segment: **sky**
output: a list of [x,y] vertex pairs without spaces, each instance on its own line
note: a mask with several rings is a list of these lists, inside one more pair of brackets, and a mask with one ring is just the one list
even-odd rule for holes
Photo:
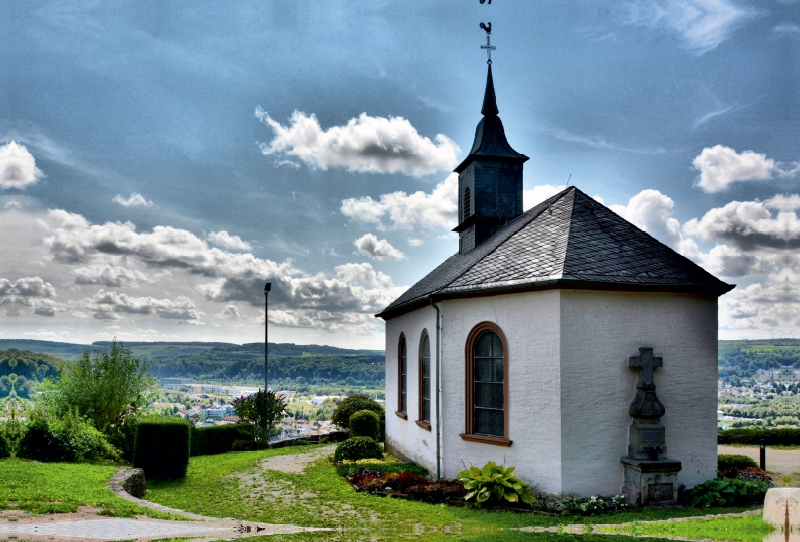
[[4,0],[0,32],[0,337],[85,342],[101,340],[258,342],[264,337],[264,283],[269,280],[269,341],[383,349],[383,321],[372,316],[457,250],[457,177],[451,173],[472,145],[486,81],[485,34],[478,23],[492,22],[492,67],[500,114],[511,146],[530,157],[523,170],[526,209],[561,189],[569,182],[736,288],[719,300],[719,335],[721,339],[800,337],[800,2],[794,0],[676,0],[584,1],[374,0],[50,2]]

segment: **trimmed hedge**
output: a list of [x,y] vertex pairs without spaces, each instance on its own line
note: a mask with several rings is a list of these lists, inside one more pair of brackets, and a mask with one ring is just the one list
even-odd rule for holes
[[190,453],[190,436],[191,426],[189,422],[179,417],[167,416],[154,416],[142,418],[137,425],[134,447],[133,466],[144,470],[147,479],[173,479],[185,477],[188,466]]
[[349,427],[352,437],[362,436],[372,438],[378,442],[380,434],[380,419],[378,414],[370,410],[361,410],[351,415],[349,422]]
[[205,427],[191,427],[191,456],[211,455],[229,452],[234,450],[233,443],[238,440],[245,441],[253,440],[253,427],[249,424],[230,424],[224,425]]
[[796,428],[778,428],[772,429],[750,428],[727,429],[718,433],[718,444],[742,444],[759,445],[762,438],[766,445],[800,445],[800,429]]
[[363,395],[355,394],[344,399],[335,410],[332,417],[332,422],[342,429],[348,428],[350,417],[355,413],[362,410],[370,410],[374,412],[379,416],[380,422],[380,431],[379,440],[383,440],[385,433],[385,409],[375,400]]
[[758,468],[759,466],[753,459],[745,455],[731,454],[720,454],[718,457],[718,471],[726,471],[734,469],[741,470],[748,468]]
[[356,461],[360,459],[383,459],[383,451],[380,445],[372,438],[360,436],[362,437],[352,437],[338,444],[334,454],[334,463],[340,463],[345,460]]

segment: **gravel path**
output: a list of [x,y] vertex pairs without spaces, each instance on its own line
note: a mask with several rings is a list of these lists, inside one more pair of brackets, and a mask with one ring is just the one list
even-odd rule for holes
[[261,460],[258,464],[259,467],[266,470],[273,470],[293,474],[302,474],[307,467],[312,463],[323,457],[330,455],[335,451],[336,445],[323,446],[313,449],[307,453],[299,454],[280,455]]

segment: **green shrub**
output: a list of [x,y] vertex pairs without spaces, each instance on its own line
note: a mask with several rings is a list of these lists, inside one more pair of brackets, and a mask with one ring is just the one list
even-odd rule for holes
[[228,452],[234,450],[233,443],[238,440],[253,440],[254,432],[253,426],[249,424],[229,424],[224,425],[205,427],[191,427],[191,456],[213,455]]
[[519,481],[514,474],[515,467],[504,468],[491,461],[482,468],[473,466],[469,469],[460,472],[459,477],[468,492],[464,499],[468,501],[475,499],[479,506],[487,502],[501,502],[505,501],[513,503],[521,502],[529,504],[535,501],[533,494],[528,490],[526,485]]
[[350,477],[357,473],[360,469],[365,469],[387,473],[407,472],[418,475],[424,476],[428,476],[428,471],[424,468],[414,463],[406,463],[397,461],[391,462],[371,458],[355,461],[344,461],[336,467],[337,474],[344,477]]
[[154,416],[142,418],[137,426],[134,448],[133,463],[134,467],[143,469],[148,479],[173,479],[185,477],[189,462],[190,448],[190,423],[182,418],[171,416]]
[[377,413],[370,410],[360,410],[351,415],[349,422],[349,427],[352,437],[362,436],[371,438],[378,441],[380,434],[380,419]]
[[385,428],[385,410],[378,402],[364,395],[355,394],[344,399],[335,410],[332,417],[332,422],[342,429],[349,428],[349,421],[351,416],[358,411],[367,410],[374,412],[379,416],[380,422],[380,430],[379,441],[384,440]]
[[737,470],[742,470],[749,467],[758,468],[759,466],[753,459],[745,455],[733,454],[720,454],[718,457],[718,471],[726,471],[734,469]]
[[719,431],[718,436],[718,444],[741,444],[758,445],[763,438],[766,445],[784,445],[789,446],[796,445],[800,445],[800,428],[777,428],[773,429],[763,428],[738,428]]
[[9,447],[4,437],[0,433],[0,459],[10,457]]
[[257,449],[257,442],[254,440],[243,440],[234,440],[232,444],[232,451],[249,451]]
[[119,451],[110,444],[102,433],[93,427],[90,423],[73,413],[68,413],[61,418],[55,418],[42,413],[32,414],[32,419],[27,425],[19,443],[17,457],[48,462],[73,462],[103,459],[119,460]]
[[715,478],[693,488],[687,492],[687,499],[691,507],[729,506],[739,506],[762,502],[769,487],[766,481],[758,479],[730,478]]
[[361,459],[383,459],[383,451],[380,445],[372,438],[360,436],[362,437],[352,437],[338,444],[334,456],[334,462],[339,463],[345,460],[355,461]]

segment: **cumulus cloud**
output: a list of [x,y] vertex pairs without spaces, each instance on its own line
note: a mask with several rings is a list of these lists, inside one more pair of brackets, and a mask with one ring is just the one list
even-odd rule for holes
[[98,264],[76,268],[74,271],[76,277],[74,281],[78,284],[91,285],[101,285],[107,287],[113,287],[132,286],[140,282],[147,282],[147,277],[142,272],[125,267],[106,264]]
[[74,304],[77,310],[73,314],[83,314],[87,313],[93,318],[103,320],[116,320],[121,318],[125,315],[145,315],[154,314],[164,319],[180,321],[198,321],[203,314],[190,299],[181,295],[175,299],[159,299],[147,296],[137,297],[112,291],[100,290],[94,296],[81,300]]
[[674,211],[674,201],[668,196],[655,189],[648,189],[642,191],[630,199],[627,205],[611,205],[610,207],[613,211],[660,241],[674,249],[679,250],[682,239],[679,221],[671,216]]
[[234,305],[228,304],[230,305],[226,305],[224,309],[215,315],[216,318],[221,319],[229,319],[231,320],[240,318],[240,313],[238,308]]
[[567,185],[559,185],[555,186],[546,184],[534,186],[532,189],[523,191],[523,206],[524,210],[528,210],[541,202],[565,189]]
[[700,171],[700,176],[697,184],[706,192],[712,193],[726,190],[731,183],[739,181],[762,180],[771,178],[776,168],[775,160],[767,158],[765,154],[759,154],[752,151],[745,151],[739,154],[734,149],[720,145],[705,149],[693,161],[694,168]]
[[242,240],[239,236],[231,235],[225,230],[222,230],[218,232],[211,232],[207,237],[208,241],[217,246],[227,249],[241,251],[252,250],[252,244]]
[[[228,304],[243,302],[260,307],[263,303],[263,286],[266,281],[273,283],[269,304],[279,310],[339,314],[345,322],[355,313],[369,315],[383,308],[405,289],[393,286],[388,276],[374,273],[371,267],[338,267],[333,276],[323,273],[310,275],[294,267],[290,261],[279,263],[258,258],[248,253],[232,253],[212,246],[189,231],[167,226],[157,226],[150,232],[137,232],[133,223],[109,222],[102,224],[91,224],[66,213],[51,213],[53,226],[43,241],[55,261],[89,267],[116,258],[124,258],[132,264],[146,265],[165,271],[180,272],[211,279],[196,288],[207,300]],[[119,297],[126,295],[106,292],[104,299],[94,298],[74,310],[96,318],[113,319],[128,311],[139,308],[142,314],[156,314],[166,319],[169,307],[157,303],[151,298]],[[190,318],[193,306],[186,305],[176,308],[184,311],[186,323],[199,318]]]
[[0,189],[5,189],[14,188],[21,189],[36,182],[44,176],[43,172],[36,166],[35,159],[25,146],[19,144],[15,141],[11,141],[4,145],[0,145]]
[[420,239],[414,238],[408,238],[407,243],[412,247],[418,247],[423,245],[424,241]]
[[764,283],[758,283],[742,288],[737,288],[720,299],[720,327],[745,333],[750,336],[783,337],[796,335],[800,324],[800,276],[795,269],[786,267],[768,275]]
[[140,206],[149,207],[154,205],[152,201],[146,200],[141,194],[137,193],[131,193],[130,197],[126,199],[120,194],[115,195],[112,201],[126,207]]
[[683,42],[685,47],[696,54],[701,55],[714,49],[727,39],[744,22],[755,15],[753,11],[738,6],[727,0],[638,0],[627,4],[628,10],[628,23],[657,30],[667,31],[677,35]]
[[442,134],[438,134],[433,141],[420,135],[408,120],[398,117],[372,117],[364,113],[341,126],[335,126],[323,130],[314,114],[309,115],[296,111],[291,116],[289,125],[285,126],[274,120],[260,108],[255,111],[257,118],[274,129],[275,137],[271,142],[259,145],[263,154],[296,157],[310,167],[325,170],[331,167],[343,167],[351,171],[378,173],[401,173],[420,176],[455,167],[460,149],[454,142]]
[[373,234],[366,234],[354,242],[359,254],[369,257],[373,259],[382,260],[386,259],[401,260],[406,257],[402,252],[395,248],[385,239],[380,240]]
[[[794,251],[800,248],[800,219],[796,212],[800,207],[800,196],[794,195],[778,195],[766,201],[733,201],[720,208],[712,208],[702,218],[689,220],[684,226],[685,231],[690,235],[706,240],[723,240],[732,244],[743,251],[751,251],[759,249],[772,249],[786,251]],[[778,213],[773,213],[770,209],[774,209]]]
[[63,306],[53,300],[57,295],[55,289],[51,283],[45,281],[36,275],[35,277],[24,277],[12,282],[4,278],[0,278],[0,305],[6,305],[5,314],[11,316],[17,316],[21,314],[20,306],[28,307],[33,309],[33,313],[42,316],[52,316],[63,310]]
[[[451,174],[434,188],[430,194],[420,191],[410,194],[400,191],[381,195],[377,201],[368,196],[360,198],[350,198],[342,201],[341,212],[349,218],[363,222],[377,224],[380,230],[388,227],[392,229],[433,228],[445,228],[452,229],[457,223],[458,174]],[[390,224],[386,225],[383,220],[388,220]]]

